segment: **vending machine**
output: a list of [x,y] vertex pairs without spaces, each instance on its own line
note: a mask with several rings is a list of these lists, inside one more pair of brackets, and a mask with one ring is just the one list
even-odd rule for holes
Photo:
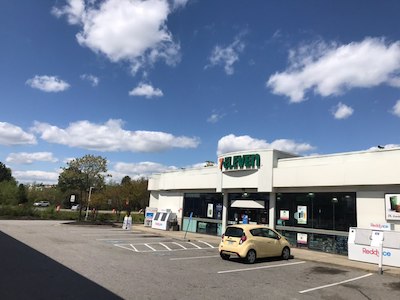
[[145,212],[144,226],[146,227],[150,227],[152,226],[152,222],[156,213],[157,213],[157,208],[146,207]]
[[381,260],[382,265],[400,267],[400,232],[359,228],[350,227],[349,231],[348,244],[348,258],[351,260],[355,260],[365,262],[378,264]]
[[155,215],[152,222],[152,228],[157,229],[165,230],[169,230],[171,225],[172,221],[176,220],[176,214],[172,213],[170,209],[165,209],[167,210],[159,210]]

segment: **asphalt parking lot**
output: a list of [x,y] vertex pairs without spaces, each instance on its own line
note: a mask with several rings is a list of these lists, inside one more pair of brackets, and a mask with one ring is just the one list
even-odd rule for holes
[[253,265],[244,264],[238,259],[223,261],[218,254],[218,240],[201,239],[198,235],[193,239],[181,239],[165,236],[156,231],[144,231],[137,228],[128,231],[108,226],[85,226],[69,225],[54,221],[0,221],[0,251],[3,261],[0,273],[0,299],[21,299],[27,297],[31,299],[156,299],[241,299],[245,298],[260,299],[400,299],[400,277],[341,266],[337,266],[294,258],[287,261],[276,259],[265,259]]

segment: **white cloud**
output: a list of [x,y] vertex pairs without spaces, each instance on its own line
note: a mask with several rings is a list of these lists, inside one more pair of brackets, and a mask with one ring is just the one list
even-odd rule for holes
[[172,0],[172,5],[173,9],[181,8],[182,7],[186,6],[186,4],[187,4],[189,0]]
[[155,162],[151,162],[129,163],[119,162],[114,165],[114,169],[110,172],[113,181],[120,182],[124,176],[129,176],[133,179],[146,178],[155,173],[159,173],[171,170],[176,170],[177,168],[173,166],[166,166]]
[[59,173],[57,172],[49,172],[41,171],[32,170],[28,171],[12,171],[13,177],[15,177],[18,182],[23,183],[32,183],[37,182],[35,183],[52,184],[56,184],[58,181]]
[[52,12],[56,17],[60,17],[64,15],[66,15],[69,23],[72,24],[78,24],[81,20],[84,15],[85,11],[85,1],[83,0],[67,0],[68,4],[61,8],[54,7],[52,8]]
[[90,150],[105,151],[121,151],[144,152],[158,152],[167,150],[173,148],[196,148],[201,141],[196,137],[176,136],[169,133],[153,131],[129,131],[122,128],[123,124],[122,120],[109,119],[105,124],[97,124],[86,121],[80,121],[72,123],[64,129],[45,123],[36,122],[32,130],[40,134],[40,137],[48,142],[82,148]]
[[70,86],[68,83],[60,79],[56,76],[46,76],[48,75],[41,76],[37,75],[32,78],[27,80],[26,84],[34,88],[47,92],[59,92],[67,90]]
[[37,143],[36,138],[34,135],[23,131],[20,127],[11,124],[6,122],[0,122],[0,145],[4,145],[8,146],[13,145],[32,144],[36,144]]
[[400,100],[398,100],[395,105],[394,105],[392,109],[392,113],[397,116],[400,117]]
[[92,86],[95,87],[93,86],[98,86],[99,82],[99,78],[93,75],[89,74],[83,74],[79,77],[83,80],[89,81]]
[[296,143],[295,141],[286,139],[278,139],[269,144],[267,141],[253,138],[247,135],[241,136],[236,136],[231,134],[221,138],[218,142],[217,156],[219,155],[230,152],[246,150],[265,149],[274,149],[283,151],[291,153],[301,153],[309,151],[316,148],[309,144],[303,143]]
[[339,103],[339,104],[333,108],[333,114],[335,119],[345,119],[349,117],[353,114],[354,110],[354,109],[340,102]]
[[159,97],[163,96],[163,92],[160,89],[156,88],[156,89],[152,86],[148,84],[142,83],[140,83],[136,88],[132,89],[129,93],[130,96],[143,96],[147,98],[158,97]]
[[328,45],[324,43],[320,42],[291,51],[289,55],[289,66],[286,71],[274,74],[267,80],[267,86],[271,88],[273,93],[279,95],[283,95],[289,97],[291,102],[301,102],[305,100],[305,95],[309,90],[324,97],[343,93],[347,90],[353,88],[366,88],[386,84],[400,88],[400,79],[398,76],[400,69],[400,42],[388,43],[385,40],[376,38],[366,38],[360,42],[354,42],[343,45],[332,44]]
[[207,122],[212,123],[216,123],[224,117],[224,114],[214,113],[212,113],[210,117],[207,120]]
[[240,39],[243,34],[241,34],[235,38],[234,42],[225,48],[218,45],[214,47],[214,48],[209,59],[210,64],[205,67],[207,68],[210,66],[223,65],[226,74],[231,76],[234,72],[233,64],[239,60],[239,54],[243,52],[245,45]]
[[54,158],[52,153],[50,152],[37,152],[33,153],[21,152],[19,153],[10,153],[6,159],[7,164],[8,163],[21,164],[31,164],[36,161],[54,162],[59,161],[55,158]]
[[[68,0],[68,4],[60,8],[53,8],[52,13],[58,17],[66,15],[70,24],[81,25],[81,30],[76,36],[78,43],[90,49],[94,52],[104,54],[113,62],[124,61],[130,62],[132,72],[136,73],[138,69],[148,64],[152,64],[159,60],[163,60],[169,65],[176,65],[180,60],[180,45],[174,42],[173,38],[166,25],[168,16],[171,12],[168,0],[106,0],[101,2],[77,0]],[[173,8],[181,7],[186,4],[184,0],[173,2]]]

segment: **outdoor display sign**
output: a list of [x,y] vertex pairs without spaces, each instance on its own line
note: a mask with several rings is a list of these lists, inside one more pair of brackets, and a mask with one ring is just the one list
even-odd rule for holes
[[385,206],[386,216],[386,220],[395,220],[400,221],[400,194],[385,194]]
[[400,232],[388,231],[381,231],[351,227],[349,230],[348,245],[348,259],[377,264],[382,260],[382,265],[400,267]]
[[123,222],[122,229],[129,230],[132,228],[132,217],[127,215],[124,218]]

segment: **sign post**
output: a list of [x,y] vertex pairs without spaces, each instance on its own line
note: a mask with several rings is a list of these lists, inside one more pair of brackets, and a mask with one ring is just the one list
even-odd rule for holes
[[189,218],[189,220],[186,230],[184,237],[185,240],[190,224],[193,216],[193,212],[191,212]]
[[378,262],[378,273],[382,275],[383,273],[382,264],[383,266],[383,244],[384,236],[382,231],[372,231],[371,240],[371,245],[372,247],[376,247],[379,249]]

